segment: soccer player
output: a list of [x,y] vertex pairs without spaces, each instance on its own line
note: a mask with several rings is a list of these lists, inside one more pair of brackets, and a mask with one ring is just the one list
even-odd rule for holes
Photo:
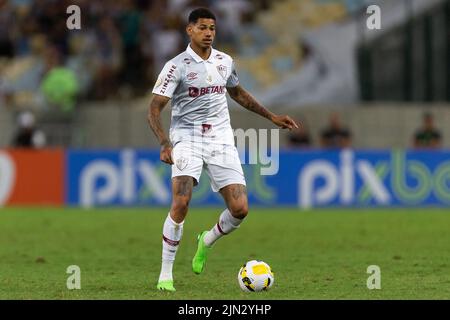
[[[216,19],[213,13],[205,8],[199,8],[190,13],[186,30],[190,38],[190,43],[185,51],[166,63],[155,84],[148,114],[148,123],[161,144],[160,160],[172,166],[172,202],[170,211],[164,223],[162,241],[162,266],[157,286],[159,290],[175,291],[172,273],[173,265],[183,231],[183,226],[194,186],[197,186],[203,167],[209,176],[213,192],[220,192],[224,199],[227,208],[221,213],[218,223],[210,230],[202,232],[197,236],[198,246],[192,262],[193,273],[199,274],[204,270],[208,254],[213,245],[219,238],[236,230],[248,213],[248,205],[245,180],[237,150],[234,145],[234,135],[231,127],[226,97],[226,92],[243,107],[268,119],[281,128],[298,128],[297,124],[288,116],[276,115],[263,107],[246,91],[240,86],[232,57],[211,47],[216,33]],[[172,99],[171,125],[168,138],[162,126],[160,114],[170,99]]]

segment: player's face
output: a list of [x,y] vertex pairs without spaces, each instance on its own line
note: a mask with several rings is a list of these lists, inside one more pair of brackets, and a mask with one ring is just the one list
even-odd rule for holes
[[189,24],[187,28],[187,32],[193,43],[198,46],[202,48],[209,48],[212,44],[215,37],[216,29],[215,20],[213,19],[199,18],[195,24]]

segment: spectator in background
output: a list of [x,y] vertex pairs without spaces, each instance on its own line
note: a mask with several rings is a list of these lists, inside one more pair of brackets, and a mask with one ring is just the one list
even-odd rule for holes
[[122,44],[122,40],[119,32],[112,18],[108,16],[102,16],[99,21],[99,27],[95,31],[96,52],[95,57],[95,63],[94,86],[92,94],[95,99],[105,99],[115,94],[118,86],[118,77],[119,73],[122,68],[123,59]]
[[300,119],[296,119],[296,123],[300,124],[299,128],[291,130],[289,133],[288,138],[288,146],[294,148],[308,148],[310,147],[312,142],[308,131],[307,126],[305,121]]
[[220,16],[219,20],[222,21],[220,28],[221,32],[219,34],[223,41],[230,43],[235,44],[241,31],[241,27],[243,20],[243,16],[247,13],[253,10],[253,5],[246,0],[229,0],[227,1],[219,1],[215,2],[213,6],[213,10]]
[[29,20],[32,24],[36,23],[36,27],[39,32],[45,34],[49,41],[51,43],[58,48],[62,55],[67,54],[68,50],[68,43],[67,43],[69,31],[66,25],[66,18],[68,17],[60,13],[65,13],[67,6],[64,1],[55,1],[42,0],[38,1],[32,1],[30,12],[30,17],[23,18],[23,23],[28,23]]
[[184,10],[189,5],[191,1],[189,0],[168,0],[167,3],[167,10],[168,14],[172,15],[176,15]]
[[[79,84],[79,93],[81,98],[86,97],[90,94],[94,95],[93,85],[99,65],[110,62],[110,60],[99,62],[100,51],[96,47],[97,43],[94,32],[87,32],[85,33],[74,34],[69,41],[69,54],[66,59],[66,66],[75,73]],[[107,79],[105,82],[111,81],[113,84],[116,78],[112,79]]]
[[435,128],[433,115],[427,112],[423,114],[423,124],[422,128],[417,130],[414,136],[414,147],[419,148],[428,148],[433,149],[441,147],[442,140],[440,131]]
[[329,148],[347,148],[351,146],[351,134],[350,130],[342,126],[339,116],[339,114],[334,112],[331,115],[329,119],[329,123],[328,127],[323,130],[321,134],[321,143],[322,147]]
[[143,62],[145,75],[144,79],[145,83],[151,83],[155,81],[155,77],[156,69],[154,68],[155,62],[154,56],[155,54],[154,37],[160,33],[156,30],[162,30],[164,16],[160,13],[165,11],[165,3],[158,1],[154,1],[145,12],[141,28],[141,33],[142,41],[140,42],[142,55],[144,60]]
[[[44,42],[44,49],[48,46],[56,47],[60,55],[61,66],[72,70],[78,78],[78,99],[109,99],[111,94],[123,97],[136,97],[147,93],[149,85],[153,84],[157,75],[153,70],[160,70],[165,62],[184,49],[185,22],[189,12],[198,7],[214,7],[223,18],[223,25],[218,36],[223,38],[221,42],[229,46],[240,42],[239,37],[245,16],[254,16],[257,10],[267,9],[273,0],[123,0],[108,2],[97,0],[77,0],[75,4],[80,6],[82,14],[82,30],[68,30],[66,26],[68,0],[0,0],[0,64],[6,59],[5,65],[0,75],[1,97],[23,107],[35,109],[32,104],[39,108],[44,105],[42,97],[34,98],[43,77],[44,54],[36,54],[36,42]],[[255,27],[255,38],[262,34],[260,40],[262,48],[270,40],[265,37],[260,28]],[[57,93],[51,89],[45,93],[47,98]],[[12,82],[11,74],[17,75]]]
[[52,107],[56,107],[58,111],[68,114],[72,112],[75,106],[79,88],[78,85],[78,81],[74,72],[62,64],[62,59],[61,54],[56,47],[51,46],[46,49],[45,57],[46,65],[46,72],[41,83],[41,91],[47,103]]
[[154,67],[157,70],[161,70],[166,62],[178,54],[179,51],[184,47],[182,35],[178,32],[177,25],[181,22],[176,18],[169,18],[163,22],[162,29],[152,35],[152,44],[153,48],[158,48],[158,50],[153,50],[153,60],[155,64]]
[[8,0],[0,0],[0,57],[14,57],[14,49],[12,36],[13,32],[15,18],[14,17],[13,7],[11,5]]
[[46,146],[46,137],[44,133],[36,128],[34,114],[28,111],[24,112],[20,113],[17,119],[18,125],[18,130],[15,135],[12,145],[15,147],[28,148],[38,148]]
[[122,45],[123,67],[121,68],[120,79],[123,85],[131,94],[135,95],[137,90],[141,89],[142,85],[143,69],[142,61],[143,57],[139,41],[141,33],[141,25],[143,17],[143,12],[138,8],[137,3],[131,0],[121,0],[121,11],[117,19],[122,40]]

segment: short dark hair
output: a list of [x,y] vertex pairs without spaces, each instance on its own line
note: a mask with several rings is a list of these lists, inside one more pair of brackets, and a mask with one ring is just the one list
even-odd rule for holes
[[216,18],[215,16],[209,9],[205,8],[198,8],[194,10],[189,14],[188,22],[191,23],[196,23],[198,19],[203,18],[216,20]]

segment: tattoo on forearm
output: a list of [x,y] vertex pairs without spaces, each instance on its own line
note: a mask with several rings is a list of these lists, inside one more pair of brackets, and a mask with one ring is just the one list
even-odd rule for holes
[[162,108],[158,106],[153,106],[153,104],[150,108],[148,119],[149,124],[152,130],[158,139],[161,145],[168,143],[169,141],[165,135],[160,116],[160,113]]
[[190,196],[192,192],[193,186],[193,178],[189,176],[180,176],[175,178],[176,180],[174,184],[174,192],[176,196]]
[[256,99],[247,92],[241,88],[240,88],[234,98],[236,102],[237,102],[245,108],[262,116],[268,119],[270,119],[271,115],[271,112],[270,112],[260,104],[256,101]]
[[246,187],[243,185],[238,185],[232,189],[232,196],[234,200],[237,200],[242,196],[247,194]]

